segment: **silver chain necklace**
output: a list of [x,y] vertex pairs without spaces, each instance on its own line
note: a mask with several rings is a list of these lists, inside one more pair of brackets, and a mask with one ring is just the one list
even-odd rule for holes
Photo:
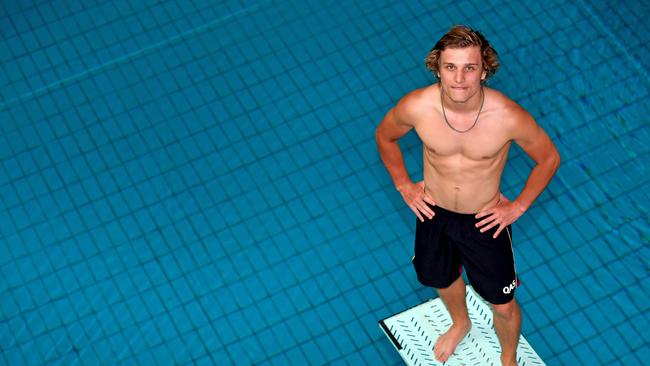
[[443,91],[442,86],[440,89],[442,110],[444,119],[447,125],[453,130],[459,133],[465,133],[469,131],[474,128],[477,123],[478,120],[483,107],[484,101],[484,94],[482,86],[481,87],[481,100],[480,107],[475,120],[473,124],[468,129],[464,130],[459,130],[452,126],[448,120],[446,114],[444,106],[443,97]]

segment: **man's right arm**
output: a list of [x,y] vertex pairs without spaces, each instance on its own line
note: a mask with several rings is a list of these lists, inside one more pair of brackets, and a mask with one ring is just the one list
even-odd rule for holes
[[391,109],[385,116],[379,125],[376,130],[376,141],[380,156],[398,191],[406,185],[412,184],[405,165],[402,152],[397,141],[409,132],[414,127],[407,122],[400,121],[397,109],[402,107],[398,105]]
[[413,127],[411,120],[406,114],[407,102],[403,99],[400,103],[389,111],[376,129],[376,141],[380,156],[397,189],[410,209],[414,212],[420,221],[424,221],[423,214],[430,219],[434,216],[433,210],[425,203],[435,205],[434,201],[424,192],[424,183],[420,182],[415,185],[410,178],[405,165],[402,152],[397,141],[410,131]]

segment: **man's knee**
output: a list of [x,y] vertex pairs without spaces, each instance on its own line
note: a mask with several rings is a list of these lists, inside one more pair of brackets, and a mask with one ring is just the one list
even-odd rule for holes
[[514,298],[513,300],[505,304],[492,304],[492,309],[495,315],[506,320],[512,319],[515,316],[517,304]]

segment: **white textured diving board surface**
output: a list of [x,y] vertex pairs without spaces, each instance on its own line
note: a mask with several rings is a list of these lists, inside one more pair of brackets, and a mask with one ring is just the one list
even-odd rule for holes
[[[444,365],[434,359],[434,345],[439,335],[445,332],[451,324],[451,319],[440,298],[431,300],[388,318],[379,322],[380,326],[389,338],[407,365],[416,366]],[[492,312],[488,304],[483,301],[474,291],[471,286],[467,286],[467,302],[469,315],[472,322],[472,329],[457,347],[454,355],[443,364],[449,366],[463,365],[468,366],[480,365],[491,366],[500,366],[500,346],[492,322]],[[517,353],[519,366],[536,366],[545,364],[522,335],[518,345]]]

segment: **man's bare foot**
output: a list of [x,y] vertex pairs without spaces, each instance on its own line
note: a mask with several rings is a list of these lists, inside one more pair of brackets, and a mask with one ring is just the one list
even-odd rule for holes
[[454,353],[456,347],[467,334],[471,328],[471,323],[469,322],[465,324],[454,324],[443,334],[438,339],[434,347],[434,354],[436,359],[440,362],[446,362],[449,357]]

